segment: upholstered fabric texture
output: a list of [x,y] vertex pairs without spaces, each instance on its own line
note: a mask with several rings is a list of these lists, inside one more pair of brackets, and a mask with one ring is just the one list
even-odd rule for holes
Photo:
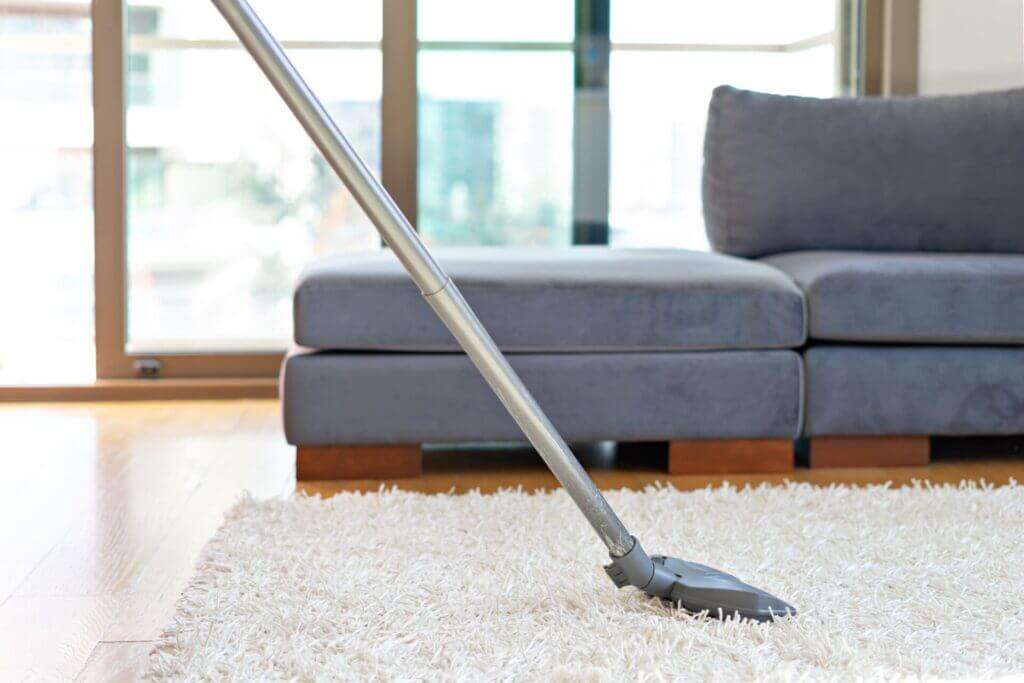
[[[783,348],[799,346],[805,339],[802,294],[789,278],[766,265],[722,255],[670,249],[640,250],[578,247],[574,248],[472,248],[436,250],[439,263],[446,268],[497,343],[506,351],[608,351]],[[301,277],[294,296],[295,342],[305,347],[325,349],[453,351],[459,348],[411,282],[392,253],[383,250],[376,253],[334,256],[311,265]]]
[[1024,90],[950,97],[916,98],[819,99],[770,95],[722,87],[713,93],[705,142],[704,207],[708,236],[716,250],[737,255],[754,256],[807,249],[1024,253]]
[[762,260],[790,275],[804,290],[808,305],[809,334],[813,339],[844,341],[936,343],[1020,344],[1024,341],[1024,255],[838,252],[794,252],[767,257]]
[[[564,437],[573,441],[622,440],[664,440],[676,438],[792,438],[799,433],[803,365],[795,351],[768,351],[603,354],[514,354],[508,359]],[[523,441],[522,434],[465,356],[460,354],[297,352],[286,358],[283,380],[285,434],[290,443],[303,445],[494,441]]]
[[810,436],[831,435],[975,435],[1024,433],[1024,349],[1011,347],[813,346],[806,351],[806,434]]

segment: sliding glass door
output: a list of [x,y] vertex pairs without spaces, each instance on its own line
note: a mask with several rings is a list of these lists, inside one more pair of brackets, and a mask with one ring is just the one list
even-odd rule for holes
[[[357,205],[328,168],[209,2],[133,0],[127,4],[126,148],[127,152],[127,294],[126,349],[129,353],[282,351],[291,337],[291,288],[302,266],[318,255],[378,248],[379,240]],[[380,169],[381,2],[369,0],[256,3],[295,62],[373,170]]]

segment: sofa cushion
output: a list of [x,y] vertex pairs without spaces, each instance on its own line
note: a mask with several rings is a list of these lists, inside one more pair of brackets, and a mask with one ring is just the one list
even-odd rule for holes
[[[672,250],[631,250],[602,247],[566,248],[472,248],[438,249],[435,254],[501,348],[510,351],[609,351],[784,348],[799,346],[805,339],[802,292],[785,275],[767,265],[717,254]],[[455,341],[438,320],[390,251],[334,256],[312,264],[299,279],[294,302],[295,340],[301,346],[319,349],[352,350],[458,351]]]
[[821,99],[770,95],[722,87],[713,93],[705,142],[704,209],[709,239],[718,252],[752,256],[807,249],[1024,253],[1024,90],[957,96],[911,98]]
[[[799,354],[790,350],[716,351],[693,353],[596,353],[510,354],[509,361],[565,439],[572,441],[657,441],[688,438],[793,438],[799,434],[802,402],[802,363]],[[290,444],[301,445],[497,441],[523,441],[523,434],[464,354],[445,353],[376,353],[295,351],[285,359],[282,383],[285,434]]]
[[804,290],[808,306],[809,335],[813,338],[825,340],[885,342],[988,344],[1024,344],[1024,255],[1008,255],[836,252],[796,252],[768,257],[761,260],[789,274]]

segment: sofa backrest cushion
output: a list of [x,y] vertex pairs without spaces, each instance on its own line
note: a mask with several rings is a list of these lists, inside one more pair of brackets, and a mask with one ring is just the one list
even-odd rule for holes
[[715,89],[711,102],[705,144],[703,191],[705,223],[710,242],[717,251],[750,257],[805,249],[1024,253],[1024,90],[957,96],[929,97],[820,99],[762,94],[725,86]]

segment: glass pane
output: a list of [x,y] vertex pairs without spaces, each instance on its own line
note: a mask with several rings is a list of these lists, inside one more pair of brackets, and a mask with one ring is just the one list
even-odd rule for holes
[[611,0],[611,37],[614,42],[636,43],[733,44],[784,44],[831,32],[835,24],[836,1],[830,0],[788,0],[784,3],[761,0]]
[[611,243],[620,246],[674,246],[707,250],[700,197],[704,134],[709,98],[713,88],[723,83],[767,92],[826,97],[833,95],[835,83],[833,46],[826,45],[794,52],[650,52],[612,51],[610,80],[612,135],[610,204]]
[[522,42],[571,42],[574,35],[574,4],[572,0],[519,0],[515,2],[498,2],[475,0],[418,0],[418,38],[425,41]]
[[476,244],[568,244],[571,238],[571,226],[573,57],[571,52],[467,51],[423,51],[419,58],[420,105],[419,136],[419,232],[433,245]]
[[88,2],[60,3],[31,1],[0,9],[0,156],[0,300],[4,331],[0,336],[0,384],[89,382],[95,378],[94,316],[93,311],[91,28]]
[[[380,248],[375,231],[248,56],[240,49],[212,49],[166,46],[132,52],[129,57],[128,160],[128,334],[130,350],[178,351],[283,349],[291,336],[291,287],[301,267],[320,253]],[[310,49],[292,50],[290,56],[372,170],[379,167],[381,56],[379,49]],[[167,2],[155,25],[179,25],[178,4]]]

